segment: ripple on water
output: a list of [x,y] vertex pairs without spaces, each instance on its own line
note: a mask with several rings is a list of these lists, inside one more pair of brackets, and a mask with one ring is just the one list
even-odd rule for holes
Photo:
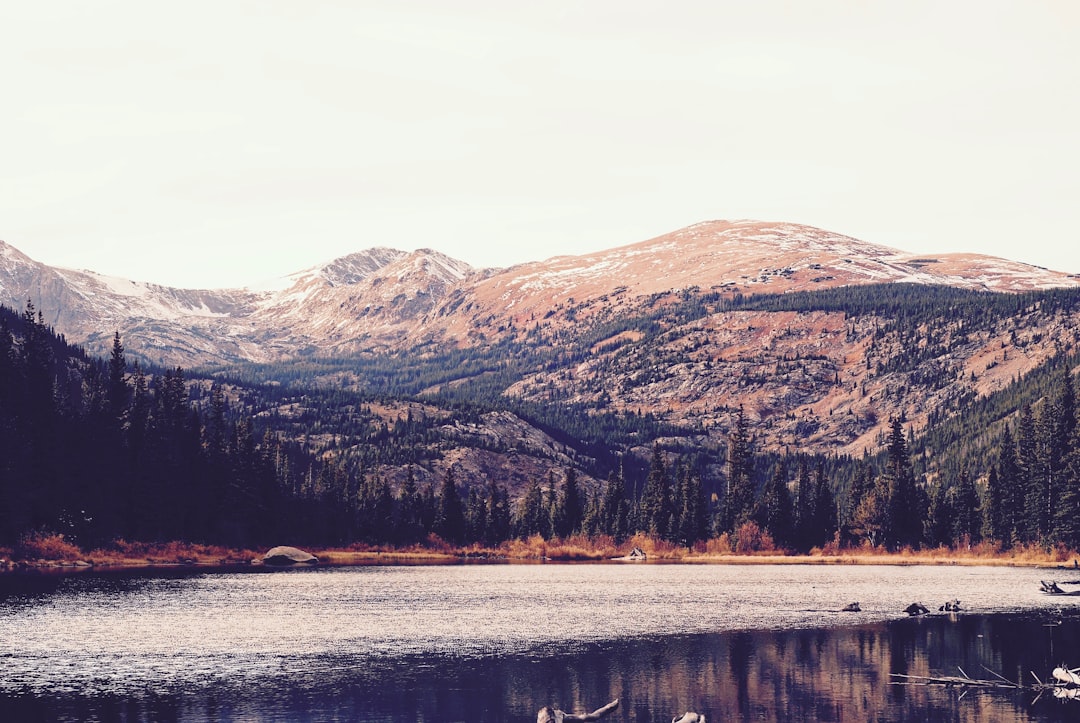
[[[914,600],[934,609],[948,599],[959,598],[966,612],[1072,609],[1075,599],[1049,598],[1038,593],[1038,581],[1046,571],[999,567],[712,565],[548,565],[390,566],[293,570],[262,574],[196,574],[166,578],[104,575],[73,578],[46,592],[0,596],[0,692],[69,692],[84,695],[137,691],[145,693],[212,686],[237,685],[320,670],[375,670],[398,659],[434,656],[468,659],[514,655],[550,656],[601,641],[737,630],[823,627],[904,617],[901,609]],[[859,600],[862,613],[840,613],[841,606]]]

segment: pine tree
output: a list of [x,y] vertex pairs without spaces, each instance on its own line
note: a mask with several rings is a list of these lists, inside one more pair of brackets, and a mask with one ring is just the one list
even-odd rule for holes
[[644,532],[659,538],[666,538],[671,526],[673,511],[671,484],[666,462],[658,445],[654,445],[650,469],[639,505]]
[[934,547],[951,544],[953,532],[953,519],[954,511],[952,503],[953,501],[944,483],[933,484],[929,497],[929,507],[924,530],[924,536],[928,545]]
[[465,521],[462,503],[456,483],[452,465],[445,473],[438,497],[437,510],[434,524],[435,532],[443,539],[453,544],[461,544],[465,538]]
[[953,516],[951,534],[952,542],[957,545],[964,544],[973,544],[979,542],[981,535],[981,520],[982,516],[980,500],[973,480],[966,470],[961,472],[957,484],[950,492],[952,493],[950,502],[953,512]]
[[1056,539],[1072,549],[1080,549],[1080,429],[1075,429],[1064,461],[1060,497],[1055,510],[1054,535]]
[[795,541],[799,549],[805,551],[814,546],[814,541],[818,535],[815,529],[818,523],[817,516],[816,490],[811,480],[808,460],[803,458],[799,460],[799,470],[796,484],[795,505]]
[[124,353],[124,348],[119,333],[115,332],[109,363],[109,374],[107,390],[111,420],[119,427],[127,410],[131,391],[128,385],[127,374],[127,366]]
[[479,489],[474,486],[469,489],[465,506],[465,514],[466,526],[465,540],[471,542],[481,541],[486,539],[488,527],[488,510],[487,501]]
[[924,516],[926,509],[915,481],[911,463],[909,450],[900,419],[895,417],[891,423],[886,469],[883,475],[887,491],[885,499],[886,507],[884,526],[884,541],[886,545],[898,547],[918,544],[922,537]]
[[510,538],[512,530],[509,497],[505,488],[491,480],[489,485],[487,499],[487,510],[488,526],[485,540],[490,547],[496,545]]
[[544,496],[543,491],[538,480],[534,478],[519,503],[515,529],[518,537],[527,538],[536,535],[545,536],[548,527],[547,522],[547,512],[544,502]]
[[1038,542],[1046,530],[1044,497],[1040,483],[1045,479],[1040,470],[1034,415],[1030,405],[1025,405],[1021,410],[1018,426],[1017,452],[1018,482],[1023,492],[1023,514],[1019,525],[1020,537],[1023,542]]
[[628,505],[626,497],[625,483],[621,475],[612,470],[604,489],[600,505],[600,532],[613,537],[617,542],[621,542],[626,537],[628,532],[627,511]]
[[786,479],[785,471],[782,465],[777,465],[775,471],[762,491],[762,495],[756,507],[754,516],[759,525],[770,533],[777,546],[786,547],[791,543],[793,530],[793,518],[792,501]]
[[838,528],[836,504],[834,496],[830,488],[823,460],[819,460],[814,475],[814,515],[816,521],[813,528],[817,533],[810,538],[812,546],[822,545],[832,539]]
[[753,463],[744,411],[741,405],[729,440],[728,459],[728,474],[721,525],[725,531],[732,532],[738,525],[747,520],[752,511],[754,503],[754,485],[752,477],[752,467]]
[[1023,477],[1017,454],[1017,447],[1009,427],[1006,423],[1002,438],[996,468],[998,497],[1000,501],[999,516],[993,537],[1008,548],[1024,540],[1024,528],[1025,488],[1023,482]]
[[690,469],[689,465],[680,464],[677,483],[678,493],[677,498],[679,507],[676,517],[675,541],[687,547],[692,547],[695,543],[708,537],[708,504],[705,498],[700,476],[697,472]]
[[576,469],[567,466],[561,492],[559,496],[555,519],[556,523],[555,528],[556,536],[564,538],[580,532],[584,509],[578,484]]
[[423,539],[423,527],[421,511],[422,504],[413,468],[410,464],[406,471],[406,476],[399,493],[396,508],[397,513],[395,529],[395,537],[397,542],[405,544],[411,544],[419,542]]

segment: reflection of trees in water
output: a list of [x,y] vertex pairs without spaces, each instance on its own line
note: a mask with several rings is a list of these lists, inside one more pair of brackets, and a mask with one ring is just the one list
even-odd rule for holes
[[958,665],[974,678],[989,670],[1030,683],[1030,670],[1045,676],[1060,662],[1080,666],[1080,618],[1068,619],[1056,627],[1044,627],[1044,618],[963,615],[905,619],[887,623],[822,630],[751,631],[583,644],[569,650],[562,646],[530,655],[459,658],[452,656],[371,659],[362,651],[282,662],[282,675],[266,682],[249,681],[137,698],[67,695],[45,700],[0,700],[0,706],[28,719],[118,719],[119,710],[133,718],[211,720],[226,718],[393,720],[531,723],[542,706],[551,705],[567,710],[591,710],[618,697],[620,706],[606,722],[655,723],[692,709],[706,714],[711,721],[945,721],[961,723],[998,720],[1064,721],[1080,714],[1080,701],[1067,706],[1048,698],[1032,708],[1029,693],[971,690],[960,700],[960,689],[892,685],[891,673],[925,676],[957,674]]
[[[1030,708],[1030,694],[971,690],[960,700],[961,690],[893,685],[892,673],[923,676],[957,673],[958,667],[978,678],[988,669],[1013,678],[1030,678],[1030,669],[1046,676],[1057,663],[1049,653],[1050,635],[1042,620],[1012,616],[937,616],[830,630],[801,630],[729,633],[688,637],[659,643],[650,641],[622,642],[570,657],[563,662],[571,668],[601,668],[612,673],[607,687],[578,686],[573,690],[584,708],[618,697],[624,705],[610,720],[659,722],[688,709],[706,713],[712,721],[778,721],[801,720],[834,721],[908,721],[1054,720],[1062,714],[1080,714],[1080,706],[1064,712],[1057,702]],[[1052,629],[1056,650],[1076,651],[1072,664],[1080,666],[1080,621],[1073,620]],[[558,699],[558,689],[547,689],[549,699]]]

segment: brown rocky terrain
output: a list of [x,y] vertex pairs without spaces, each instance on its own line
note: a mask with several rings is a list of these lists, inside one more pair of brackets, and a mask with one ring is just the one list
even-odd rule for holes
[[[265,289],[181,290],[45,266],[0,242],[0,302],[19,309],[29,297],[57,331],[96,354],[107,355],[114,331],[121,332],[129,357],[187,367],[270,361],[282,370],[296,359],[385,357],[403,364],[440,364],[448,348],[490,357],[479,373],[466,364],[416,393],[433,393],[514,367],[501,394],[524,403],[580,405],[585,414],[653,414],[705,448],[722,444],[734,410],[742,406],[764,448],[858,454],[880,444],[889,419],[899,415],[921,430],[933,414],[946,414],[964,400],[995,392],[1077,342],[1080,320],[1070,313],[1031,321],[1026,311],[973,329],[961,319],[932,319],[912,334],[889,329],[889,320],[875,314],[849,315],[843,311],[730,309],[724,302],[757,294],[781,294],[883,283],[937,285],[974,291],[1027,292],[1080,286],[1078,277],[1003,259],[970,254],[912,255],[820,229],[788,223],[712,221],[600,253],[558,257],[498,270],[478,270],[432,250],[370,249],[297,273]],[[447,418],[444,436],[460,443],[439,456],[483,477],[535,476],[572,462],[574,452],[507,411],[494,411],[477,422],[463,424]],[[361,368],[338,365],[313,376],[320,384],[370,391],[372,382]],[[902,359],[932,343],[935,352],[907,366]],[[376,412],[390,424],[401,411],[385,405]]]

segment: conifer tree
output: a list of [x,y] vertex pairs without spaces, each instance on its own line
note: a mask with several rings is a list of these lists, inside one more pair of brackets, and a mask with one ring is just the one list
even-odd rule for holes
[[896,546],[917,545],[922,537],[923,519],[926,509],[914,478],[907,441],[899,418],[894,418],[891,423],[886,469],[883,475],[886,490],[883,526],[885,545]]
[[119,333],[115,332],[109,363],[109,376],[107,389],[110,415],[112,422],[119,426],[128,407],[130,392],[127,377],[127,366],[124,353],[124,348]]
[[993,537],[1007,547],[1011,547],[1025,539],[1025,496],[1026,492],[1023,475],[1018,458],[1017,447],[1008,424],[1006,424],[1001,441],[996,470],[997,474],[996,495],[1000,502],[999,515]]
[[548,515],[544,500],[544,493],[538,480],[534,477],[519,503],[515,529],[518,537],[527,538],[536,535],[546,536]]
[[1021,521],[1019,525],[1022,542],[1035,542],[1039,540],[1045,527],[1042,520],[1043,498],[1041,491],[1041,479],[1034,413],[1030,405],[1024,405],[1021,410],[1017,430],[1017,460],[1019,476],[1018,481],[1023,492],[1023,503]]
[[979,542],[981,535],[981,524],[982,514],[980,500],[973,480],[965,469],[961,472],[956,486],[951,490],[950,506],[953,511],[951,535],[951,541],[955,544],[973,544]]
[[924,537],[928,546],[935,547],[951,544],[953,531],[953,514],[952,499],[943,481],[932,485],[929,496],[929,506],[924,528]]
[[465,521],[463,507],[454,476],[453,467],[449,466],[444,476],[438,497],[437,508],[434,526],[436,534],[448,542],[455,544],[461,544],[465,537]]
[[728,456],[728,469],[727,484],[723,503],[722,526],[725,531],[732,532],[738,525],[747,520],[752,511],[754,503],[754,485],[752,477],[752,456],[744,411],[740,406],[729,441]]
[[815,543],[811,540],[816,538],[817,513],[816,492],[810,476],[808,459],[800,458],[794,499],[795,515],[795,532],[794,539],[800,550],[809,550]]
[[488,545],[494,546],[510,538],[511,534],[511,517],[507,490],[493,480],[489,483],[487,498],[487,517],[488,523],[485,540]]
[[811,546],[821,545],[832,539],[837,529],[837,514],[835,498],[830,488],[823,460],[819,460],[814,475],[814,509],[815,523],[813,528],[818,533],[810,536]]
[[777,465],[773,474],[763,489],[761,497],[757,504],[754,516],[759,525],[770,533],[775,542],[782,547],[788,546],[792,541],[793,525],[792,502],[783,465]]
[[471,486],[468,491],[465,507],[465,513],[466,527],[465,540],[471,542],[481,541],[486,538],[488,525],[488,508],[486,499],[477,487]]
[[580,531],[584,510],[580,490],[578,486],[576,469],[569,465],[566,469],[561,492],[558,499],[555,528],[556,536],[565,538]]
[[554,469],[549,469],[548,476],[548,483],[545,495],[546,516],[544,538],[550,539],[558,536],[559,497],[556,482]]
[[1080,549],[1080,428],[1076,428],[1074,432],[1067,452],[1064,459],[1060,497],[1055,509],[1054,528],[1055,539],[1063,543],[1071,549]]
[[395,537],[397,542],[407,544],[417,543],[423,539],[423,524],[421,512],[422,504],[413,467],[409,465],[406,471],[406,476],[399,493],[396,508],[396,514]]
[[652,458],[649,472],[639,505],[643,530],[654,537],[666,538],[670,530],[673,509],[671,483],[665,459],[658,445],[654,445]]
[[627,519],[628,503],[626,498],[625,483],[621,475],[612,470],[604,489],[600,505],[600,532],[613,537],[617,542],[621,542],[628,535],[628,523]]
[[687,547],[691,547],[700,540],[707,539],[709,534],[708,513],[708,503],[705,497],[700,475],[696,470],[692,470],[689,465],[679,463],[677,477],[677,500],[678,508],[673,540]]

